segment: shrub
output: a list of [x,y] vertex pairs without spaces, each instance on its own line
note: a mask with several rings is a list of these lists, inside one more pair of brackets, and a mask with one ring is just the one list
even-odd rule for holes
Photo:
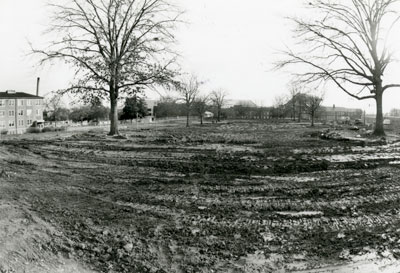
[[100,128],[102,127],[98,128],[93,128],[89,130],[88,129],[88,133],[99,133],[104,131],[104,128]]
[[29,127],[26,132],[29,133],[40,133],[41,131],[41,129],[37,127]]
[[55,131],[59,132],[62,131],[66,131],[67,129],[67,127],[65,126],[61,126],[63,127],[57,127],[56,126]]
[[48,132],[54,132],[56,129],[53,127],[49,127],[51,126],[47,127],[44,127],[42,130],[43,133]]

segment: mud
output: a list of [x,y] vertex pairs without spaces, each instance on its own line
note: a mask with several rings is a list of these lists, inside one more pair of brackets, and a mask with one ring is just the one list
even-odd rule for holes
[[[399,256],[400,226],[400,170],[397,163],[400,153],[398,145],[363,147],[344,141],[320,139],[313,129],[293,124],[233,123],[190,128],[171,127],[136,131],[127,129],[123,132],[124,138],[109,138],[101,131],[86,133],[74,132],[63,135],[35,136],[4,140],[0,147],[2,202],[10,202],[18,213],[10,216],[16,227],[21,226],[18,219],[36,219],[34,226],[42,230],[37,234],[29,228],[22,230],[23,237],[17,239],[24,244],[0,251],[0,265],[10,267],[9,272],[21,272],[19,264],[35,265],[41,262],[54,267],[60,262],[82,268],[76,271],[91,270],[98,272],[287,272],[299,270],[303,272],[331,272],[309,270],[338,270],[370,265],[375,263],[395,265]],[[16,251],[22,253],[23,262],[10,263],[1,255],[11,255]],[[365,257],[373,252],[376,256],[355,261],[355,257]],[[6,223],[0,221],[0,230],[7,230]],[[20,252],[29,247],[31,252]]]

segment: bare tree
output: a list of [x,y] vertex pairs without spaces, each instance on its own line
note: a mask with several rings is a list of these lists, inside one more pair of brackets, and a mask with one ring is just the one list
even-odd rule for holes
[[296,81],[292,81],[289,86],[289,94],[290,98],[287,104],[287,108],[288,107],[290,106],[291,110],[290,110],[293,122],[297,118],[299,123],[300,122],[301,122],[302,115],[304,111],[304,94],[305,92],[304,87],[301,82]]
[[195,110],[199,116],[200,120],[200,124],[203,125],[203,119],[208,106],[209,98],[209,96],[207,95],[202,95],[197,97],[194,103],[194,106]]
[[287,100],[286,96],[284,95],[274,96],[273,109],[274,109],[273,113],[273,117],[276,118],[283,118],[285,115],[285,111]]
[[[305,83],[331,81],[340,89],[350,96],[359,100],[372,99],[376,101],[377,110],[376,117],[375,135],[384,135],[382,102],[383,94],[387,89],[400,86],[399,84],[383,84],[383,77],[389,64],[393,61],[392,55],[387,48],[386,41],[393,25],[398,21],[398,17],[394,11],[398,0],[352,0],[346,1],[312,0],[306,2],[316,16],[314,20],[308,21],[302,19],[292,18],[297,27],[295,31],[295,37],[303,49],[295,50],[288,49],[284,52],[288,58],[276,65],[279,68],[294,64],[301,64],[307,67],[306,72],[295,74]],[[392,26],[385,29],[384,25]]]
[[394,108],[392,108],[389,113],[389,116],[394,117],[400,117],[400,109]]
[[175,40],[173,30],[180,12],[166,0],[72,0],[67,4],[52,4],[51,6],[55,9],[54,18],[50,31],[56,34],[59,39],[52,41],[46,49],[37,49],[33,48],[33,52],[40,54],[42,63],[56,59],[61,59],[73,65],[76,69],[78,79],[67,91],[80,96],[85,100],[89,100],[93,97],[106,98],[110,101],[111,115],[110,135],[118,134],[118,115],[117,104],[121,94],[125,93],[131,96],[147,87],[153,87],[158,84],[166,84],[170,82],[175,73],[172,69],[175,59],[171,46]]
[[[299,97],[302,92],[302,88],[300,84],[295,82],[291,82],[289,88],[290,97],[291,107],[292,108],[291,110],[292,120],[295,121],[296,119],[296,115],[297,111],[296,110],[297,106],[299,106],[299,111],[301,114],[301,105],[299,105],[298,100]],[[301,104],[301,100],[300,103]]]
[[305,95],[304,100],[305,111],[309,114],[311,121],[311,126],[314,127],[314,122],[316,115],[320,108],[323,100],[323,96],[320,96],[312,94],[313,95]]
[[196,76],[192,75],[187,79],[185,79],[178,83],[176,87],[176,90],[180,96],[180,100],[184,102],[186,110],[186,127],[189,127],[190,123],[190,116],[192,108],[200,91],[200,87],[202,83],[198,80]]
[[212,102],[216,109],[217,113],[217,122],[220,122],[221,118],[222,107],[225,105],[226,101],[227,93],[226,91],[222,89],[219,89],[214,91],[210,94],[210,98]]
[[45,108],[47,112],[47,114],[48,116],[51,112],[54,118],[55,126],[57,126],[57,121],[58,119],[57,114],[59,111],[64,105],[64,103],[62,99],[64,97],[60,93],[56,91],[57,92],[51,92],[46,98],[44,102],[45,102]]

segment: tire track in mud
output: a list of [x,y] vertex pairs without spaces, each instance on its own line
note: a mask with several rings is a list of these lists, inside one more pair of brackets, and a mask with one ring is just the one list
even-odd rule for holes
[[[275,210],[286,210],[292,208],[296,208],[302,210],[308,210],[312,207],[318,210],[322,208],[327,206],[327,204],[323,202],[314,202],[308,206],[304,206],[301,201],[296,202],[280,200],[276,201],[272,198],[265,202],[255,201],[254,200],[248,201],[241,201],[240,204],[243,207],[247,208],[257,207],[257,209],[274,211]],[[344,200],[340,199],[336,202],[332,202],[328,205],[335,207],[339,207],[339,205],[345,205],[350,204],[354,205],[358,203],[360,204],[365,203],[369,203],[374,200],[374,203],[378,203],[379,199],[374,196],[370,196],[364,200],[360,201],[358,197],[352,197],[348,200]],[[290,190],[292,194],[294,189],[297,188],[300,194],[304,192],[304,188],[302,189],[297,186],[291,185],[288,189],[283,186],[279,187],[275,187],[275,189]],[[393,200],[397,198],[399,194],[392,194],[392,196],[387,196],[386,199],[384,197],[383,201]],[[58,149],[54,150],[50,146],[50,151],[57,153]],[[308,187],[313,188],[313,184]],[[234,191],[230,193],[239,193]],[[272,197],[274,196],[274,193],[271,193]],[[386,191],[390,192],[391,188]],[[250,197],[253,195],[249,193]],[[336,186],[340,187],[340,184]],[[260,198],[265,198],[264,196]],[[354,188],[351,189],[354,191]],[[296,193],[295,189],[294,193]]]
[[[192,264],[194,272],[201,272],[206,267],[211,268],[224,261],[228,262],[252,254],[257,250],[288,255],[306,252],[310,255],[337,255],[344,249],[354,244],[357,250],[366,245],[383,245],[391,241],[380,236],[385,233],[399,240],[400,236],[395,230],[387,231],[388,227],[400,227],[400,184],[396,179],[400,173],[398,168],[388,166],[388,159],[376,161],[372,158],[352,164],[330,163],[329,170],[306,171],[311,158],[319,167],[318,158],[311,155],[287,158],[287,154],[278,155],[266,147],[264,153],[229,150],[207,150],[185,143],[185,147],[175,147],[151,143],[144,147],[138,147],[129,141],[87,140],[83,142],[78,139],[65,142],[24,142],[18,153],[25,149],[24,160],[36,164],[24,166],[22,161],[9,162],[7,168],[33,174],[41,173],[43,180],[34,193],[47,201],[40,209],[48,218],[63,222],[62,226],[73,239],[86,240],[69,226],[69,219],[75,224],[87,217],[103,219],[108,213],[114,213],[110,226],[125,225],[133,230],[140,230],[135,240],[143,240],[148,246],[137,246],[145,255],[136,259],[157,259],[157,254],[148,254],[151,249],[163,249],[158,267],[179,260],[175,256],[197,256],[201,259],[194,261],[184,260],[179,263]],[[272,169],[260,170],[254,174],[253,167],[272,166],[284,162],[300,165],[298,169],[288,166],[288,173],[280,176]],[[88,250],[84,250],[83,258],[93,261]],[[204,167],[206,160],[217,166],[213,168]],[[34,162],[39,159],[45,163],[43,168]],[[145,228],[140,227],[142,219],[147,219]],[[284,151],[294,151],[289,143]],[[320,243],[326,250],[326,254],[321,254]],[[118,259],[113,256],[111,263],[118,264]],[[233,169],[240,165],[244,165],[240,171]],[[363,238],[371,238],[370,242],[362,242]],[[242,174],[242,170],[249,170],[249,174]],[[271,164],[270,156],[277,160]],[[54,203],[56,198],[62,205]],[[372,166],[363,167],[366,162]],[[331,245],[321,243],[327,240]],[[166,243],[157,245],[159,240]],[[17,142],[9,146],[19,146]],[[102,229],[97,236],[102,237]],[[44,211],[47,205],[50,212]],[[52,168],[57,165],[60,170]]]

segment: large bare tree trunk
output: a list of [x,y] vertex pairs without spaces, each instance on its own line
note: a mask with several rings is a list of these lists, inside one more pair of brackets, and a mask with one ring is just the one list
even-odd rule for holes
[[119,134],[118,125],[118,105],[117,103],[118,101],[115,94],[116,93],[114,89],[112,87],[110,94],[110,99],[111,105],[110,122],[111,122],[110,126],[110,130],[109,135],[115,135]]
[[384,131],[383,118],[383,109],[382,105],[383,97],[382,87],[379,87],[378,85],[376,92],[376,104],[377,108],[376,117],[376,122],[375,126],[374,135],[379,136],[383,136],[385,135]]

